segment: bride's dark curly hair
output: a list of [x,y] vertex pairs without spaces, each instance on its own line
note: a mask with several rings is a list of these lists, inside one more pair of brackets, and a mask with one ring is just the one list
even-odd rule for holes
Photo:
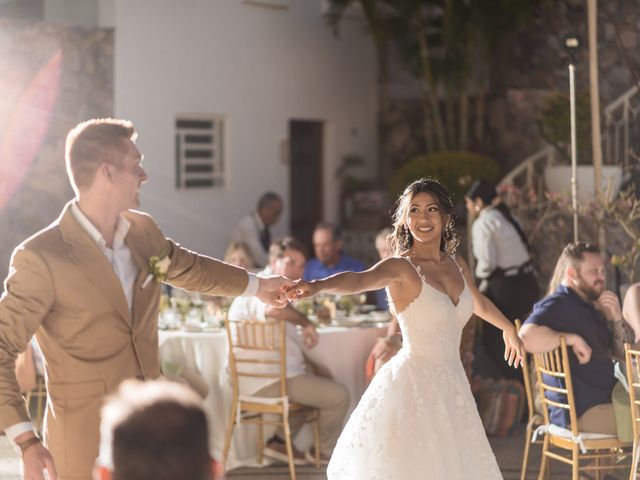
[[439,205],[444,227],[442,231],[440,250],[450,255],[454,254],[460,243],[460,235],[455,229],[455,223],[453,214],[454,206],[449,191],[437,179],[430,177],[425,177],[415,181],[407,186],[396,202],[396,209],[393,215],[393,230],[388,239],[391,251],[396,255],[400,255],[412,246],[414,239],[406,224],[409,207],[413,198],[420,193],[430,193]]

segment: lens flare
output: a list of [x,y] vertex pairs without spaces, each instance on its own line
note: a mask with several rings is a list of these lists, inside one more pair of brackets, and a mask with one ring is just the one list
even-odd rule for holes
[[37,73],[18,99],[14,110],[10,113],[6,128],[0,139],[0,210],[4,207],[11,197],[22,183],[41,146],[47,133],[55,104],[59,94],[61,68],[62,64],[62,51],[58,50]]

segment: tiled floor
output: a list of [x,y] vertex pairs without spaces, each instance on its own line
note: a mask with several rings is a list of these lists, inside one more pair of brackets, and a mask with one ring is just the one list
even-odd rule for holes
[[[505,480],[520,480],[520,467],[524,434],[524,430],[518,430],[512,436],[504,438],[490,438],[491,443],[501,468]],[[228,480],[280,480],[288,478],[288,471],[285,465],[278,465],[260,469],[250,468],[243,468],[228,473]],[[0,480],[20,480],[18,459],[13,449],[9,444],[5,437],[0,437]],[[322,480],[326,478],[323,470],[318,470],[311,466],[306,467],[298,467],[298,480]],[[538,447],[533,446],[530,458],[531,468],[527,479],[536,479],[540,456]],[[562,480],[571,478],[559,467],[554,467],[552,478],[556,480]]]

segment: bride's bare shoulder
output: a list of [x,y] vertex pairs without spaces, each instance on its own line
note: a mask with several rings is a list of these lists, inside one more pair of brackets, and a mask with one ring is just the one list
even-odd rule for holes
[[410,276],[415,274],[415,269],[407,258],[401,255],[396,255],[394,256],[387,257],[384,261],[387,265],[388,268],[392,268],[399,275],[403,277]]

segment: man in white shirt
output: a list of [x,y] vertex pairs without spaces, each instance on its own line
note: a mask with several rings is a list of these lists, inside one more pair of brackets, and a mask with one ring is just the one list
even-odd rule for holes
[[[158,349],[157,320],[161,282],[214,295],[256,295],[264,301],[284,307],[285,299],[281,289],[292,282],[279,278],[258,278],[241,269],[188,250],[164,236],[151,216],[135,210],[139,205],[139,189],[148,177],[141,166],[142,156],[135,144],[136,133],[132,124],[127,120],[100,119],[81,123],[68,133],[66,145],[66,166],[76,197],[67,204],[59,218],[15,249],[0,306],[0,428],[17,446],[22,456],[24,477],[30,480],[43,480],[43,470],[47,470],[49,480],[89,480],[98,450],[99,411],[103,398],[127,378],[155,378],[161,375]],[[24,350],[34,334],[43,353],[48,395],[44,441],[46,449],[35,434],[15,377],[14,366],[16,355]]]
[[268,254],[271,243],[271,236],[270,227],[276,223],[282,213],[283,207],[283,202],[280,196],[273,192],[266,192],[260,198],[257,205],[256,211],[246,216],[237,224],[232,233],[231,242],[244,242],[248,247],[254,259],[261,268],[267,265],[269,258]]
[[[229,320],[262,320],[269,318],[283,319],[287,322],[286,340],[287,392],[290,400],[320,409],[320,422],[321,460],[328,461],[340,433],[349,403],[349,394],[344,386],[332,380],[306,372],[302,342],[309,350],[319,342],[315,327],[306,316],[290,305],[282,309],[276,309],[255,298],[244,297],[235,299],[228,312]],[[302,278],[307,257],[306,249],[302,243],[290,236],[274,243],[270,250],[270,268],[273,273],[292,279]],[[265,446],[265,455],[284,462],[288,461],[282,431],[278,430]],[[275,397],[280,395],[279,383],[267,379],[266,383],[252,385],[252,389],[241,393],[259,396]],[[313,463],[314,456],[313,448],[304,455],[294,449],[294,458],[297,464],[305,463],[304,458]],[[290,423],[291,434],[294,438],[300,426],[295,415]],[[296,326],[302,326],[302,335],[297,334]]]

